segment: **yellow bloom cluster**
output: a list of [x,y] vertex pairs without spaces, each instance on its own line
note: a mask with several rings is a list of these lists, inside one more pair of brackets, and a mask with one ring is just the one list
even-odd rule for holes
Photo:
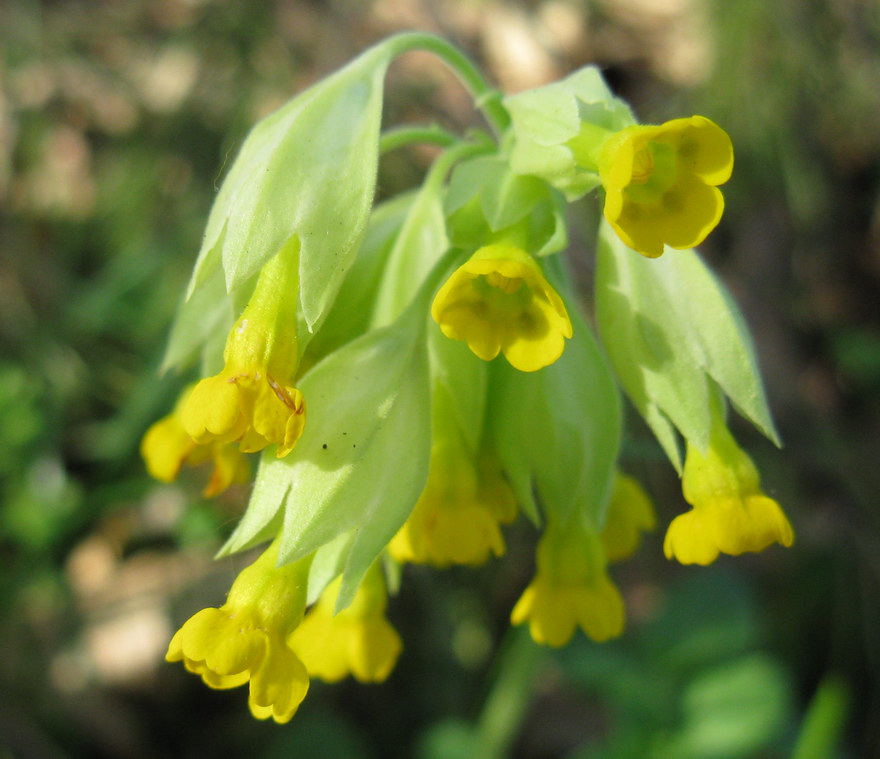
[[[725,205],[719,187],[731,177],[734,153],[727,133],[700,115],[650,126],[633,124],[632,112],[612,95],[592,70],[504,105],[494,100],[499,140],[473,136],[454,142],[434,164],[421,190],[369,212],[379,154],[377,132],[329,128],[315,161],[301,146],[336,112],[379,130],[382,97],[369,97],[392,57],[378,48],[330,80],[329,88],[270,118],[248,142],[220,194],[194,280],[196,291],[209,280],[230,289],[222,306],[250,297],[227,333],[220,371],[186,388],[172,413],[149,428],[140,447],[151,476],[170,483],[184,466],[213,465],[204,495],[213,496],[251,476],[246,454],[265,450],[248,513],[222,550],[231,552],[272,538],[269,548],[237,577],[224,604],[196,612],[172,637],[166,656],[217,689],[248,685],[252,715],[282,723],[291,719],[308,691],[310,680],[380,682],[389,677],[404,647],[386,612],[401,564],[479,566],[507,552],[503,528],[523,512],[541,529],[535,550],[535,573],[510,612],[512,625],[526,625],[537,644],[563,647],[579,630],[598,643],[622,635],[626,614],[622,596],[609,574],[609,564],[631,556],[658,520],[650,499],[637,480],[616,470],[621,441],[620,384],[656,431],[646,407],[664,420],[658,436],[676,467],[680,466],[675,427],[688,439],[682,491],[692,509],[671,521],[664,543],[665,556],[690,565],[793,541],[793,529],[778,503],[762,493],[757,469],[726,428],[720,394],[705,430],[693,429],[713,387],[723,388],[736,404],[761,390],[743,338],[730,355],[745,356],[743,372],[677,349],[684,319],[737,322],[722,295],[683,301],[694,307],[678,312],[676,297],[689,298],[685,275],[702,272],[695,255],[681,254],[687,270],[638,258],[699,245],[719,222]],[[565,266],[550,258],[567,244],[564,204],[601,185],[605,193],[596,278],[600,345],[578,307]],[[201,347],[205,366],[220,368],[220,344],[194,329],[182,340],[190,354]],[[673,364],[678,394],[647,376]],[[381,142],[386,147],[436,132],[404,129]],[[338,180],[310,189],[308,171],[287,169],[305,165]],[[773,429],[768,412],[742,413],[763,430]],[[340,218],[359,194],[359,222]],[[639,342],[656,313],[657,339]],[[712,355],[707,335],[695,332],[693,343]],[[297,383],[308,392],[312,419],[305,439],[306,401]],[[200,314],[195,306],[179,323],[190,328]],[[639,344],[645,351],[614,350]]]

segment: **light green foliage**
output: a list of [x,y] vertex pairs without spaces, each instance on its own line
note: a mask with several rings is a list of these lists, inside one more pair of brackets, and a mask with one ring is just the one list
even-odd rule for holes
[[533,373],[518,372],[506,365],[495,368],[488,412],[493,430],[495,445],[523,509],[534,522],[540,521],[532,493],[536,487],[543,506],[566,519],[577,509],[584,510],[598,529],[602,526],[619,450],[621,431],[621,412],[619,395],[611,372],[587,324],[577,311],[576,301],[569,299],[569,310],[574,332],[561,358],[552,365]]
[[681,469],[681,460],[675,430],[702,450],[708,445],[710,404],[716,384],[729,398],[739,412],[774,442],[779,442],[767,405],[750,338],[738,311],[724,289],[693,251],[674,251],[654,260],[637,255],[622,243],[607,224],[603,223],[600,233],[596,282],[597,321],[602,339],[615,370],[629,397],[652,429],[675,467]]
[[627,104],[612,95],[598,68],[590,65],[555,83],[505,98],[504,103],[511,115],[514,143],[511,153],[511,168],[516,173],[540,177],[565,194],[570,201],[577,199],[598,186],[600,182],[597,172],[577,165],[572,151],[566,144],[580,134],[583,122],[594,124],[604,129],[617,130],[636,122]]
[[213,267],[222,261],[227,289],[233,291],[242,285],[294,235],[300,240],[301,305],[306,324],[314,331],[333,300],[353,259],[369,214],[375,186],[384,74],[392,56],[386,44],[371,48],[334,75],[307,90],[254,126],[226,177],[212,210],[190,287],[190,294],[204,282]]

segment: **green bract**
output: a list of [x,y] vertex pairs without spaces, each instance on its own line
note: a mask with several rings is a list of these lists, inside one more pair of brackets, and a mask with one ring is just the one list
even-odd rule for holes
[[[614,97],[597,68],[589,65],[559,82],[504,98],[504,104],[511,114],[514,141],[510,159],[511,169],[516,173],[540,177],[565,194],[569,201],[577,199],[601,184],[598,172],[592,168],[586,168],[578,164],[569,142],[581,136],[584,123],[594,125],[603,130],[617,131],[636,122],[631,111],[624,102]],[[596,139],[602,139],[600,130]]]
[[308,326],[314,330],[334,298],[353,257],[368,217],[375,187],[384,75],[393,55],[386,42],[368,50],[337,73],[304,92],[257,124],[245,141],[223,184],[213,206],[190,287],[190,294],[203,283],[213,267],[222,262],[227,289],[235,291],[293,236],[300,240],[301,311]]
[[681,456],[674,429],[703,451],[709,443],[710,407],[714,382],[729,397],[736,409],[772,441],[779,442],[769,411],[748,333],[738,311],[726,291],[693,251],[681,251],[652,260],[638,255],[624,245],[606,223],[601,224],[596,281],[597,324],[615,370],[630,399],[649,424],[675,467],[681,470]]

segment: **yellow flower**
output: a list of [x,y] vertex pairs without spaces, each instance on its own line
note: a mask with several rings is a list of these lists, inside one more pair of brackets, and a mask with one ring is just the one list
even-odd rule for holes
[[522,371],[535,371],[555,362],[564,351],[564,340],[572,336],[572,326],[562,299],[545,278],[535,260],[525,251],[508,244],[495,244],[481,248],[464,264],[456,270],[437,292],[432,307],[432,315],[446,337],[466,341],[471,351],[483,360],[493,360],[501,351],[514,367]]
[[598,169],[606,194],[604,214],[623,242],[636,251],[650,257],[661,256],[665,245],[680,249],[693,247],[703,241],[719,222],[724,208],[723,196],[717,187],[729,180],[733,165],[732,143],[725,131],[703,116],[670,120],[660,126],[632,126],[610,136],[604,143],[599,154]]
[[218,495],[231,485],[247,482],[250,478],[250,467],[246,457],[232,446],[217,442],[206,445],[198,445],[187,433],[182,424],[181,409],[189,391],[185,391],[172,413],[152,425],[143,437],[140,451],[150,475],[163,482],[173,482],[183,466],[197,466],[210,460],[213,464],[213,469],[202,495],[209,497]]
[[490,463],[482,475],[461,442],[452,437],[435,441],[432,450],[427,484],[410,516],[389,544],[389,552],[397,561],[435,565],[440,568],[453,564],[474,566],[484,564],[491,555],[498,557],[505,553],[505,545],[499,523],[513,520],[516,514],[515,500],[509,486],[498,471],[493,471]]
[[188,620],[172,638],[166,656],[168,662],[182,661],[187,670],[199,675],[209,687],[220,689],[232,688],[250,682],[249,704],[252,714],[260,720],[271,716],[278,724],[289,721],[308,692],[309,680],[305,667],[286,641],[303,617],[310,558],[277,568],[278,547],[274,544],[253,563],[240,573],[233,584],[226,602],[222,607],[203,609]]
[[290,645],[304,663],[310,675],[328,682],[337,682],[350,674],[361,682],[382,682],[390,675],[402,649],[402,643],[399,635],[386,618],[387,594],[380,566],[376,563],[368,571],[350,606],[337,613],[335,608],[342,577],[337,578],[326,588],[321,597],[289,639]]
[[656,527],[656,518],[653,505],[649,497],[637,480],[618,471],[616,476],[605,524],[601,534],[601,540],[605,554],[609,562],[622,560],[634,554],[638,548],[641,540],[641,532],[652,530]]
[[188,434],[198,443],[238,441],[242,452],[258,451],[270,444],[276,444],[278,458],[288,455],[301,435],[306,421],[303,394],[291,384],[298,362],[296,323],[298,293],[296,244],[291,244],[267,263],[261,272],[250,301],[229,333],[224,353],[225,366],[220,374],[199,381],[182,409],[182,422]]
[[564,526],[553,520],[549,521],[538,545],[536,557],[537,569],[536,576],[515,605],[511,615],[511,624],[518,625],[528,621],[531,636],[536,643],[558,647],[568,643],[578,625],[593,641],[602,642],[620,635],[624,627],[625,611],[620,593],[608,577],[605,558],[598,535],[576,518]]
[[715,422],[708,450],[704,453],[688,444],[683,476],[683,491],[685,499],[694,507],[690,511],[675,518],[668,528],[664,544],[666,558],[674,558],[684,564],[710,565],[721,553],[732,555],[763,550],[775,542],[790,547],[794,539],[792,527],[778,503],[761,492],[758,471],[749,457],[737,444],[723,422]]

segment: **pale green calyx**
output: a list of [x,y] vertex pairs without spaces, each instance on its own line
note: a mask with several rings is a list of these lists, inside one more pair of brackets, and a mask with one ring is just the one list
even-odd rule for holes
[[590,152],[610,134],[636,122],[628,105],[613,96],[597,67],[589,65],[559,82],[504,98],[504,104],[511,116],[514,139],[510,161],[513,172],[539,177],[565,194],[569,201],[575,200],[601,184],[596,165],[583,161],[583,155]]

